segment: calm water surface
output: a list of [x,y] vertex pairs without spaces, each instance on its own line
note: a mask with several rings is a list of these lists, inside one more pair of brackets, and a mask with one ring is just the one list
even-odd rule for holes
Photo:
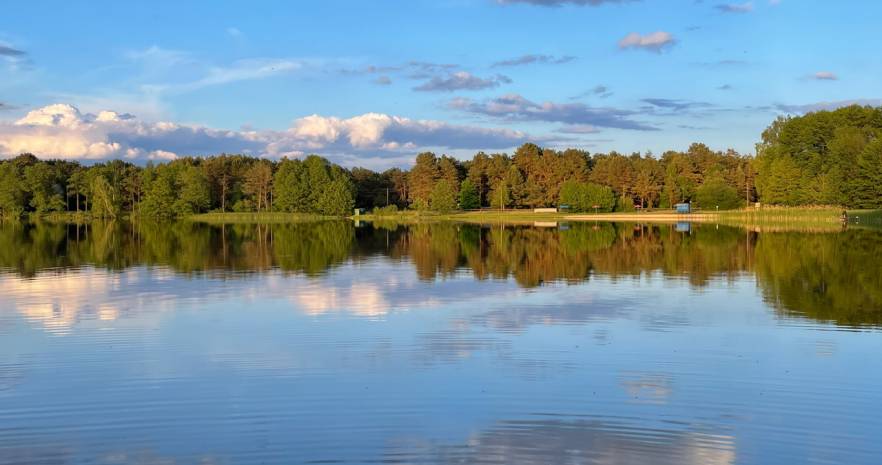
[[759,233],[713,225],[684,227],[598,224],[575,224],[550,228],[455,225],[377,226],[327,222],[313,224],[212,226],[189,224],[0,225],[0,464],[477,463],[520,464],[879,464],[882,457],[882,232],[856,229],[835,233]]

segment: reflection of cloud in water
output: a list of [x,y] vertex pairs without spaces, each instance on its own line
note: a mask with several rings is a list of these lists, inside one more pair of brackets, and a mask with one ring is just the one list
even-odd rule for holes
[[381,290],[376,285],[368,283],[353,283],[347,287],[330,287],[321,285],[317,283],[310,283],[296,291],[296,295],[292,298],[299,307],[303,309],[304,313],[311,315],[317,315],[335,311],[344,311],[360,316],[371,317],[385,315],[390,307]]
[[83,268],[56,274],[42,274],[35,278],[22,278],[7,274],[0,274],[0,295],[9,296],[9,307],[0,308],[0,318],[4,310],[14,310],[27,321],[40,327],[52,334],[61,335],[69,333],[74,326],[85,320],[112,322],[124,317],[153,314],[174,309],[176,300],[180,298],[205,298],[205,289],[188,280],[168,281],[171,272],[164,269],[134,268],[121,272],[112,272],[99,269]]
[[[475,316],[470,322],[499,331],[519,331],[531,325],[578,324],[596,320],[626,317],[633,305],[627,298],[597,300],[597,291],[590,287],[555,285],[526,291],[510,281],[492,281],[477,283],[468,277],[430,282],[421,282],[408,264],[376,261],[366,264],[344,266],[319,278],[287,275],[281,272],[239,276],[235,279],[201,276],[182,279],[166,268],[138,267],[116,272],[93,268],[82,268],[61,273],[43,273],[31,279],[0,273],[0,293],[10,297],[11,306],[1,309],[13,311],[52,334],[65,334],[81,322],[104,322],[104,326],[121,319],[143,324],[145,318],[152,321],[159,312],[179,310],[189,305],[207,306],[222,302],[241,302],[248,305],[276,300],[289,303],[299,312],[309,315],[336,313],[357,317],[377,318],[394,312],[438,308],[471,314],[485,309],[485,314]],[[513,308],[509,302],[518,302]]]
[[109,302],[103,300],[115,290],[119,290],[123,275],[129,273],[111,274],[102,272],[78,271],[59,275],[42,275],[38,278],[32,279],[20,278],[7,275],[0,277],[0,294],[9,297],[9,302],[26,320],[39,324],[49,332],[59,334],[65,333],[82,318],[95,318],[103,320],[114,320],[119,314],[119,309]]
[[643,403],[660,404],[666,403],[672,392],[673,383],[670,375],[662,373],[644,373],[626,372],[621,375],[621,384],[628,394],[631,402]]
[[589,297],[585,302],[569,303],[564,303],[556,305],[517,306],[493,310],[473,317],[472,321],[477,324],[505,332],[518,332],[534,325],[544,325],[581,324],[627,316],[631,302],[627,299],[595,301]]
[[614,465],[644,464],[661,465],[726,465],[736,463],[735,442],[732,436],[693,430],[681,430],[661,428],[637,427],[626,423],[595,420],[560,421],[556,420],[502,421],[486,431],[473,435],[463,444],[438,445],[421,443],[417,444],[407,443],[394,444],[395,452],[390,454],[390,459],[407,463],[443,464],[464,463],[485,463],[523,465],[539,465],[572,463]]

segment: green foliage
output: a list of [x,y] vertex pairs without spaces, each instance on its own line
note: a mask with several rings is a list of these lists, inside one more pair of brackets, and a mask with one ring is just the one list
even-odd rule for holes
[[342,216],[349,215],[355,206],[356,189],[349,176],[343,169],[318,156],[312,155],[303,161],[284,159],[280,162],[274,178],[274,201],[276,209],[289,212]]
[[165,218],[173,217],[176,213],[174,207],[175,207],[176,197],[174,181],[170,173],[163,172],[154,178],[147,189],[142,205],[142,213],[148,217]]
[[392,216],[396,215],[399,211],[398,206],[393,204],[383,207],[374,207],[371,213],[376,216]]
[[460,186],[459,197],[459,208],[465,210],[471,210],[480,208],[480,198],[476,188],[470,179],[465,179]]
[[92,194],[92,214],[97,217],[106,218],[113,218],[117,216],[120,210],[120,204],[119,189],[112,184],[103,173],[96,173],[92,179],[90,185],[90,190]]
[[286,212],[308,212],[312,210],[310,203],[310,185],[307,170],[300,160],[292,160],[285,158],[281,160],[275,174],[273,183],[274,187],[274,205],[276,210]]
[[175,185],[176,190],[178,194],[173,206],[174,213],[179,216],[185,216],[207,211],[211,204],[211,197],[208,179],[202,170],[194,166],[185,166],[177,174]]
[[611,188],[592,183],[584,183],[573,181],[567,181],[561,186],[559,203],[570,206],[571,211],[576,212],[608,212],[612,211],[615,205],[616,201],[615,195]]
[[242,188],[243,193],[250,196],[257,211],[268,211],[273,179],[272,164],[264,160],[257,160],[245,173]]
[[503,209],[509,207],[512,201],[510,190],[507,183],[501,180],[500,179],[489,193],[488,196],[490,200],[490,207],[497,209]]
[[46,163],[37,163],[24,168],[24,174],[25,184],[30,194],[30,205],[36,213],[41,214],[64,210],[65,206],[64,200],[62,196],[62,189],[57,176],[52,166]]
[[697,189],[693,201],[701,208],[707,210],[713,210],[718,209],[723,210],[727,210],[739,208],[743,206],[743,201],[736,190],[719,178],[713,178],[704,183]]
[[23,215],[26,209],[26,191],[20,174],[13,163],[9,162],[2,162],[0,165],[0,217],[19,217]]
[[317,213],[325,215],[344,216],[351,214],[355,205],[353,187],[347,178],[339,177],[326,185],[320,190],[321,194],[318,198],[316,206]]
[[428,152],[417,154],[414,166],[410,171],[408,175],[409,193],[409,200],[413,208],[423,210],[429,208],[429,198],[435,184],[441,176],[437,158],[434,153]]
[[787,205],[840,204],[850,207],[882,207],[882,201],[875,192],[875,180],[882,176],[882,167],[873,160],[874,143],[882,134],[882,108],[862,107],[857,105],[830,111],[820,111],[799,117],[779,118],[763,132],[762,141],[757,147],[757,186],[763,203]]
[[457,207],[457,191],[452,183],[445,179],[442,179],[436,183],[430,194],[430,208],[436,212],[447,213],[454,211]]
[[858,173],[853,185],[853,205],[859,208],[882,208],[882,138],[878,138],[865,146],[857,158]]

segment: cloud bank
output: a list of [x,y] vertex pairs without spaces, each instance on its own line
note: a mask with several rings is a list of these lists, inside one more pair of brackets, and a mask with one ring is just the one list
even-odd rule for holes
[[504,149],[518,145],[530,139],[529,135],[517,130],[451,124],[432,120],[419,120],[378,113],[368,113],[348,118],[314,115],[298,118],[284,131],[226,130],[163,121],[151,122],[139,120],[135,115],[106,111],[85,114],[71,104],[55,104],[33,110],[17,121],[0,123],[0,157],[10,157],[28,151],[40,157],[88,160],[119,158],[140,161],[155,159],[169,159],[185,155],[207,155],[221,153],[242,153],[269,157],[298,156],[315,151],[337,161],[357,163],[360,157],[389,158],[428,148],[457,149]]

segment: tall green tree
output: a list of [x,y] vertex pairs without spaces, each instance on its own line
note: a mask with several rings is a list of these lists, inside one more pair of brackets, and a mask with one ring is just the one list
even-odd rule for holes
[[173,207],[176,215],[183,216],[207,211],[211,204],[211,195],[209,181],[203,170],[200,169],[195,166],[185,166],[180,169],[176,176],[175,185],[177,193],[177,198]]
[[37,163],[24,168],[24,174],[25,184],[30,195],[30,205],[37,214],[43,214],[51,212],[64,211],[65,205],[61,183],[53,167],[47,163]]
[[430,195],[436,183],[440,178],[441,174],[437,158],[434,153],[429,152],[425,152],[417,155],[414,166],[410,171],[408,177],[408,194],[410,203],[412,207],[419,210],[428,208]]
[[460,184],[459,197],[459,207],[464,210],[471,210],[480,208],[480,198],[477,189],[470,179],[466,179]]
[[442,213],[448,213],[457,209],[457,191],[454,185],[446,179],[441,179],[434,186],[430,194],[430,208],[435,211]]
[[310,203],[310,186],[306,169],[302,161],[285,158],[280,161],[273,182],[275,209],[285,212],[308,212],[312,210]]
[[701,208],[705,210],[729,210],[738,208],[744,205],[744,201],[735,188],[728,184],[721,178],[716,177],[707,181],[697,189],[694,198],[695,203]]

